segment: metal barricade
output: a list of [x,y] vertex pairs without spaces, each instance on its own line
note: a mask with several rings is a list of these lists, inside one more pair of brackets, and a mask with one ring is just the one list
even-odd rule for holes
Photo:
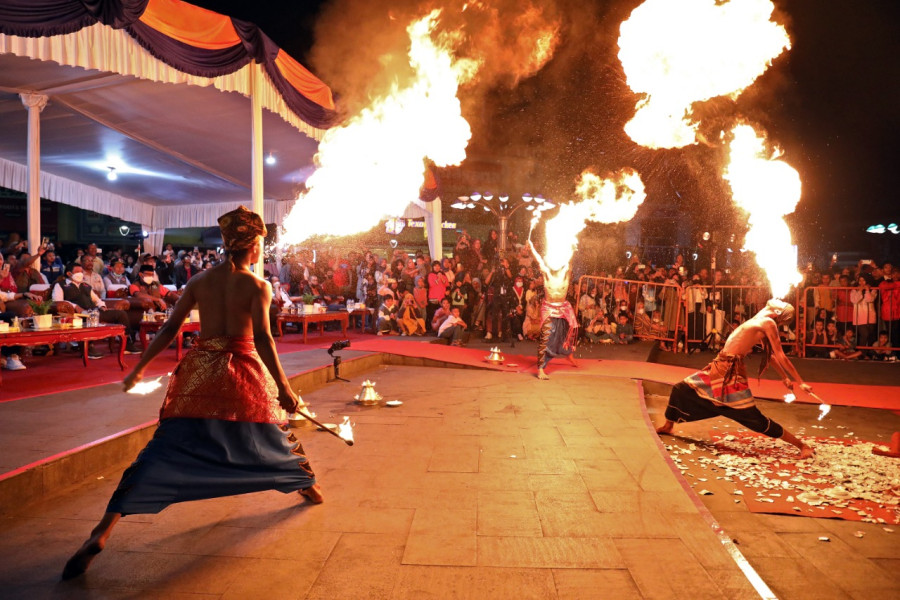
[[[684,350],[688,352],[700,349],[716,349],[722,346],[730,333],[739,325],[759,312],[765,305],[769,297],[768,290],[761,286],[708,285],[692,284],[685,287],[683,293],[684,309],[685,339]],[[781,340],[784,347],[789,348],[796,343],[796,325],[783,328],[781,332]]]
[[676,349],[682,311],[682,288],[676,284],[638,281],[586,275],[579,279],[575,308],[584,333],[595,317],[602,318],[603,313],[608,316],[610,323],[615,323],[623,305],[627,314],[627,321],[632,324],[635,338],[658,340],[669,346],[672,351]]
[[[810,286],[803,289],[799,296],[798,316],[800,327],[800,356],[812,358],[827,358],[895,360],[900,350],[900,281],[896,286],[891,283],[877,287],[862,286],[858,287]],[[853,332],[851,337],[845,337],[848,330]]]

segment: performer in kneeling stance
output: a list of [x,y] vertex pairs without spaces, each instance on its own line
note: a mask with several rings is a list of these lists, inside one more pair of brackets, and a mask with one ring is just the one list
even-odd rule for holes
[[534,256],[543,275],[543,301],[541,305],[541,328],[538,343],[538,378],[542,380],[550,379],[544,370],[554,356],[564,356],[574,367],[578,366],[574,358],[574,354],[577,338],[578,321],[572,306],[566,298],[571,274],[569,262],[557,270],[551,269],[529,241],[528,245]]
[[763,415],[755,404],[748,382],[744,359],[758,342],[763,344],[765,352],[760,369],[760,374],[765,370],[770,360],[783,379],[785,386],[792,390],[794,381],[807,393],[812,392],[812,387],[803,382],[799,374],[784,354],[778,334],[778,325],[790,322],[795,312],[790,304],[772,298],[760,312],[733,331],[726,341],[724,347],[710,364],[673,386],[665,413],[666,422],[656,430],[659,434],[671,433],[675,423],[696,421],[721,416],[734,420],[752,430],[774,438],[782,439],[798,448],[802,459],[814,457],[814,450],[805,444],[779,424]]
[[61,578],[70,579],[83,573],[95,556],[102,551],[115,524],[123,516],[131,514],[155,514],[174,503],[275,489],[285,493],[296,491],[315,504],[324,501],[301,445],[291,443],[279,425],[305,404],[298,399],[280,365],[269,326],[270,284],[248,270],[259,259],[266,230],[261,217],[242,206],[219,219],[227,255],[222,264],[191,278],[172,313],[124,384],[126,391],[140,381],[148,364],[173,341],[181,324],[195,305],[200,309],[201,329],[198,343],[175,368],[160,413],[160,422],[153,438],[124,473],[99,524],[66,565]]

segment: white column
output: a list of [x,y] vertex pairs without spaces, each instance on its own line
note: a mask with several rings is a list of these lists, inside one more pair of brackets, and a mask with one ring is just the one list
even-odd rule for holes
[[29,244],[29,253],[36,254],[41,242],[40,193],[40,113],[49,100],[47,95],[33,93],[22,93],[19,97],[28,111],[27,156],[28,182],[27,187],[27,237]]
[[441,260],[443,251],[442,236],[442,209],[441,200],[439,197],[425,204],[425,208],[428,213],[425,223],[428,237],[429,249],[431,260]]
[[[249,66],[250,70],[251,127],[251,171],[252,177],[251,182],[252,210],[264,218],[264,208],[263,137],[262,123],[261,80],[262,75],[261,66],[255,62],[251,62]],[[262,254],[254,269],[257,275],[264,277]]]

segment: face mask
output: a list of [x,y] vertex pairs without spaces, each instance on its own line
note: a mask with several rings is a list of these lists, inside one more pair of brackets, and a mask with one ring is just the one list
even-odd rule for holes
[[71,275],[71,279],[74,283],[79,284],[83,281],[84,276],[84,272],[77,272],[79,273],[74,273]]
[[146,284],[149,285],[154,281],[153,277],[149,276],[144,276],[146,277],[142,277],[142,281]]

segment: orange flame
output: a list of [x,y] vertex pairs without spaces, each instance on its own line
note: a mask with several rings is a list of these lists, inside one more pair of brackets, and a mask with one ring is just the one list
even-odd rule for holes
[[756,262],[766,274],[774,297],[782,298],[788,293],[791,286],[796,285],[803,279],[797,268],[797,248],[791,244],[791,234],[783,217],[793,212],[801,196],[801,182],[797,171],[778,158],[780,151],[767,152],[763,138],[749,125],[738,125],[732,131],[733,138],[730,144],[730,162],[722,176],[730,183],[734,203],[749,213],[749,230],[745,239],[745,248],[756,253]]
[[625,127],[626,133],[637,143],[650,148],[673,148],[695,143],[697,123],[692,122],[692,104],[720,96],[736,97],[762,74],[776,57],[791,46],[784,27],[769,20],[774,6],[770,0],[733,0],[722,2],[715,0],[648,0],[632,12],[620,28],[619,56],[630,90],[645,96],[637,103],[635,116]]
[[[624,169],[618,173],[614,179],[603,179],[588,171],[583,172],[575,191],[579,201],[561,205],[557,214],[546,221],[545,228],[546,241],[545,256],[535,255],[546,279],[544,283],[548,297],[554,298],[566,294],[569,264],[578,244],[578,235],[585,227],[588,221],[600,223],[612,223],[631,220],[646,196],[643,183],[638,173],[630,169]],[[532,219],[529,240],[536,224],[541,220],[541,212],[537,211]]]
[[297,244],[315,235],[347,235],[367,230],[384,217],[401,215],[411,201],[416,200],[424,180],[426,157],[439,166],[458,165],[465,157],[465,150],[471,135],[470,126],[461,114],[457,91],[460,84],[472,79],[480,64],[472,59],[454,60],[452,49],[459,40],[459,35],[434,33],[440,12],[436,10],[406,28],[410,38],[409,63],[413,70],[412,82],[403,88],[396,83],[390,94],[375,101],[344,125],[328,130],[320,144],[316,159],[317,168],[306,183],[308,191],[300,196],[284,222],[281,244]]

